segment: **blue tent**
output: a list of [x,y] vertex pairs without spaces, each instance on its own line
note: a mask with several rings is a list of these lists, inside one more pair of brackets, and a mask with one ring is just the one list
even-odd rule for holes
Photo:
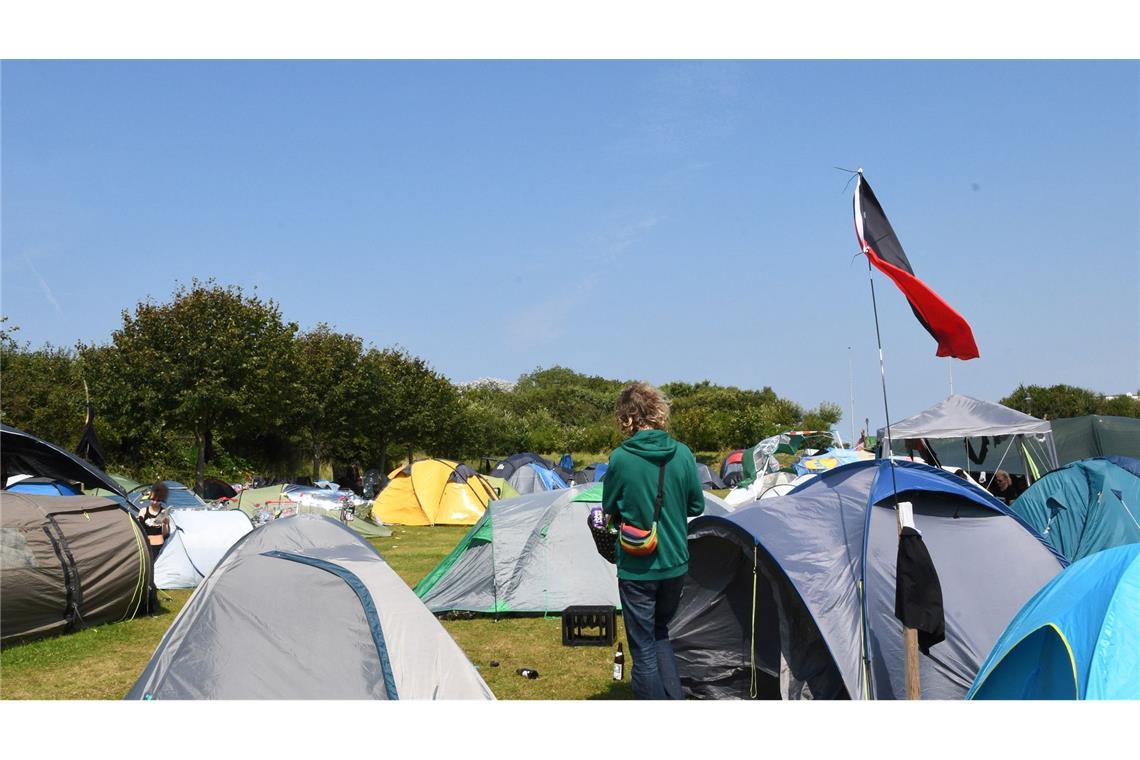
[[1113,457],[1115,461],[1104,458],[1090,459],[1072,463],[1049,473],[1014,501],[1009,508],[1036,530],[1071,562],[1105,549],[1130,543],[1140,542],[1140,478],[1133,472],[1140,463],[1121,457]]
[[844,465],[824,472],[784,496],[761,501],[724,516],[701,516],[688,523],[690,559],[680,606],[669,628],[683,687],[688,695],[702,698],[899,699],[905,692],[903,627],[894,614],[898,541],[893,493],[913,505],[914,520],[938,572],[945,609],[946,640],[932,646],[919,662],[923,699],[961,699],[1006,625],[1031,596],[1066,565],[1063,559],[1005,506],[984,491],[949,473],[918,463],[873,460]]
[[6,490],[13,492],[30,494],[55,496],[62,495],[67,496],[82,495],[80,491],[68,483],[50,478],[30,478],[18,482],[10,486]]
[[1140,699],[1140,543],[1107,549],[1075,563],[1046,584],[1020,611],[996,643],[967,695],[967,699]]

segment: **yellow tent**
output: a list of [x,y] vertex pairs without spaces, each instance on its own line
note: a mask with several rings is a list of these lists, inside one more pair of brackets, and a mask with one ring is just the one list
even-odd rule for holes
[[482,516],[489,501],[496,498],[495,489],[480,475],[465,465],[442,459],[418,460],[389,474],[389,483],[375,499],[372,510],[372,519],[377,522],[412,526],[433,525],[474,525]]

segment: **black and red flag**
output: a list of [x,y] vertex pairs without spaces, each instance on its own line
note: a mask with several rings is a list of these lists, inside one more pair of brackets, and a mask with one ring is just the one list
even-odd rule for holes
[[856,233],[861,247],[872,264],[892,280],[905,295],[916,317],[937,342],[937,356],[966,360],[979,357],[979,352],[970,327],[966,320],[927,285],[915,275],[899,241],[871,188],[860,171],[854,197],[854,212]]

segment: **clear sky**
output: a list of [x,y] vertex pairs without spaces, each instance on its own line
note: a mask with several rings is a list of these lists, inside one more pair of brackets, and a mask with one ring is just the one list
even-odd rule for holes
[[[953,364],[954,391],[996,401],[1019,384],[1068,383],[1111,394],[1140,389],[1140,64],[1134,62],[671,61],[127,62],[3,62],[0,310],[33,346],[109,340],[124,310],[148,296],[165,302],[180,283],[209,276],[273,298],[305,330],[323,321],[381,347],[401,344],[456,381],[517,375],[554,364],[613,378],[700,381],[772,389],[806,406],[833,400],[845,410],[840,432],[850,433],[849,362],[854,378],[855,418],[884,419],[867,266],[856,254],[848,176],[832,167],[864,168],[917,273],[973,326],[982,358]],[[949,395],[951,369],[892,284],[875,273],[892,418],[906,417]]]

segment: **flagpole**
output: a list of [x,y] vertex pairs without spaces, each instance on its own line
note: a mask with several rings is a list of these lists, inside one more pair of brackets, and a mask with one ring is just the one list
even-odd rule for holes
[[848,345],[849,373],[850,405],[851,415],[851,435],[852,447],[856,441],[855,430],[856,423],[855,418],[854,396],[853,377],[853,369],[851,347]]
[[[901,536],[902,527],[899,507],[897,481],[893,458],[892,441],[887,391],[885,379],[885,365],[881,340],[881,335],[869,252],[865,246],[862,252],[867,260],[868,274],[872,298],[883,395],[886,437],[884,450],[887,456],[892,480],[892,493],[894,500],[897,533]],[[918,652],[917,629],[904,626],[905,676],[906,699],[911,700],[921,700]]]

